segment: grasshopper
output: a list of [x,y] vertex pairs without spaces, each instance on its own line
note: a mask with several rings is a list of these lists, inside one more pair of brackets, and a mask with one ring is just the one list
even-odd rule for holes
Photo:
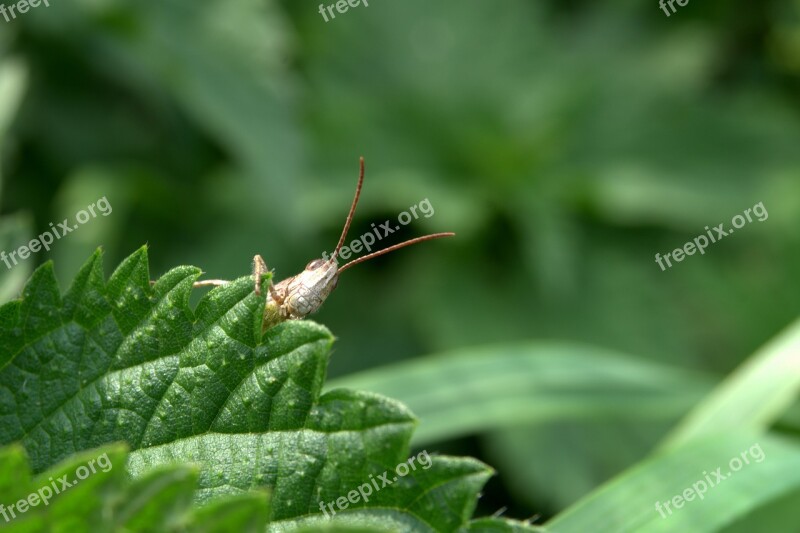
[[[337,260],[337,256],[344,243],[359,200],[365,173],[365,161],[361,156],[359,177],[354,197],[339,240],[335,249],[330,258],[320,258],[310,261],[302,272],[285,279],[274,285],[269,281],[267,300],[264,312],[262,331],[282,322],[291,319],[302,319],[318,310],[337,285],[339,275],[350,267],[401,248],[425,241],[455,235],[451,232],[431,234],[409,240],[371,253],[351,261],[339,268]],[[255,255],[253,262],[254,291],[257,295],[261,294],[262,276],[269,271],[261,255]],[[223,280],[204,280],[193,283],[195,287],[216,286],[224,285],[230,282]]]

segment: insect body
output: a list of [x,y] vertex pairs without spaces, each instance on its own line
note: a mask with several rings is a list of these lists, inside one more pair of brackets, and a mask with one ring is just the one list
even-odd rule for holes
[[[454,235],[454,233],[436,233],[413,239],[382,249],[348,262],[340,268],[337,262],[337,256],[345,241],[360,196],[365,170],[363,156],[360,160],[360,172],[355,194],[340,238],[335,249],[330,258],[315,259],[308,263],[303,271],[274,285],[270,282],[264,315],[263,330],[288,319],[301,319],[318,310],[336,286],[339,275],[347,269],[357,264],[401,248],[424,241]],[[260,294],[262,275],[268,271],[266,264],[259,254],[254,259],[254,273],[255,293]],[[208,286],[225,285],[228,281],[216,280],[196,281],[195,286]]]

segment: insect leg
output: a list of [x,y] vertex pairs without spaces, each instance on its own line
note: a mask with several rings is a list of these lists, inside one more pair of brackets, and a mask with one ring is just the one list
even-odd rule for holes
[[[256,255],[254,258],[254,265],[253,272],[255,288],[255,293],[259,296],[261,293],[261,278],[264,273],[269,272],[266,263],[260,255]],[[270,295],[277,304],[282,306],[283,299],[278,294],[271,280],[270,280],[268,288]]]

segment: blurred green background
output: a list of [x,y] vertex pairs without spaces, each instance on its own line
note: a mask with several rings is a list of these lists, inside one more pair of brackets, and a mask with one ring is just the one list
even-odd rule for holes
[[[147,242],[154,279],[178,264],[197,265],[215,279],[248,275],[253,254],[260,253],[281,280],[334,246],[352,197],[360,155],[367,159],[367,177],[351,235],[355,237],[427,198],[436,210],[380,243],[386,245],[429,232],[456,231],[457,238],[420,245],[351,269],[317,317],[338,336],[330,370],[332,378],[429,354],[530,341],[567,340],[686,370],[711,382],[718,380],[798,315],[800,240],[800,1],[693,1],[668,19],[655,2],[522,1],[423,2],[374,0],[326,23],[311,1],[55,0],[7,23],[0,18],[0,246],[8,251],[105,195],[114,213],[97,219],[10,271],[0,264],[0,298],[10,299],[36,265],[51,258],[64,288],[96,246],[104,247],[106,271]],[[427,448],[476,456],[499,469],[481,504],[490,513],[507,504],[511,516],[551,515],[646,454],[675,420],[669,416],[648,424],[629,424],[611,417],[545,421],[437,442]],[[653,260],[761,201],[770,215],[663,272]]]

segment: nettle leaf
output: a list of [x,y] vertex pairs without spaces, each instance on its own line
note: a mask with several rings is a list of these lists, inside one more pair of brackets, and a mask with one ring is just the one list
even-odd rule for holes
[[[151,287],[146,249],[142,248],[122,263],[106,283],[98,250],[80,271],[69,290],[62,297],[49,262],[35,271],[21,298],[0,308],[0,444],[19,442],[29,456],[32,472],[39,473],[73,454],[122,440],[132,449],[126,466],[137,482],[152,487],[147,473],[167,465],[194,463],[198,469],[195,503],[216,505],[217,498],[270,488],[269,529],[280,532],[320,526],[424,531],[493,530],[512,531],[529,527],[500,519],[469,523],[480,490],[493,470],[472,458],[434,457],[423,463],[408,463],[409,441],[417,420],[401,403],[371,393],[335,390],[320,396],[333,338],[328,329],[309,321],[287,321],[262,333],[261,322],[266,296],[256,296],[249,276],[207,293],[193,311],[188,305],[192,285],[201,272],[195,267],[178,267],[165,274]],[[164,497],[180,508],[190,480]],[[355,490],[386,473],[384,480],[374,483],[372,493],[353,497]],[[416,467],[395,470],[402,463]]]
[[66,532],[122,531],[131,532],[157,531],[174,532],[222,532],[226,531],[261,532],[267,527],[268,494],[264,491],[223,497],[203,508],[191,508],[198,476],[198,468],[185,465],[166,465],[132,481],[125,471],[127,448],[124,444],[111,444],[101,448],[76,454],[34,478],[31,477],[24,449],[16,444],[0,450],[0,500],[5,505],[0,510],[0,524],[4,524],[3,532],[18,533],[31,531]]

